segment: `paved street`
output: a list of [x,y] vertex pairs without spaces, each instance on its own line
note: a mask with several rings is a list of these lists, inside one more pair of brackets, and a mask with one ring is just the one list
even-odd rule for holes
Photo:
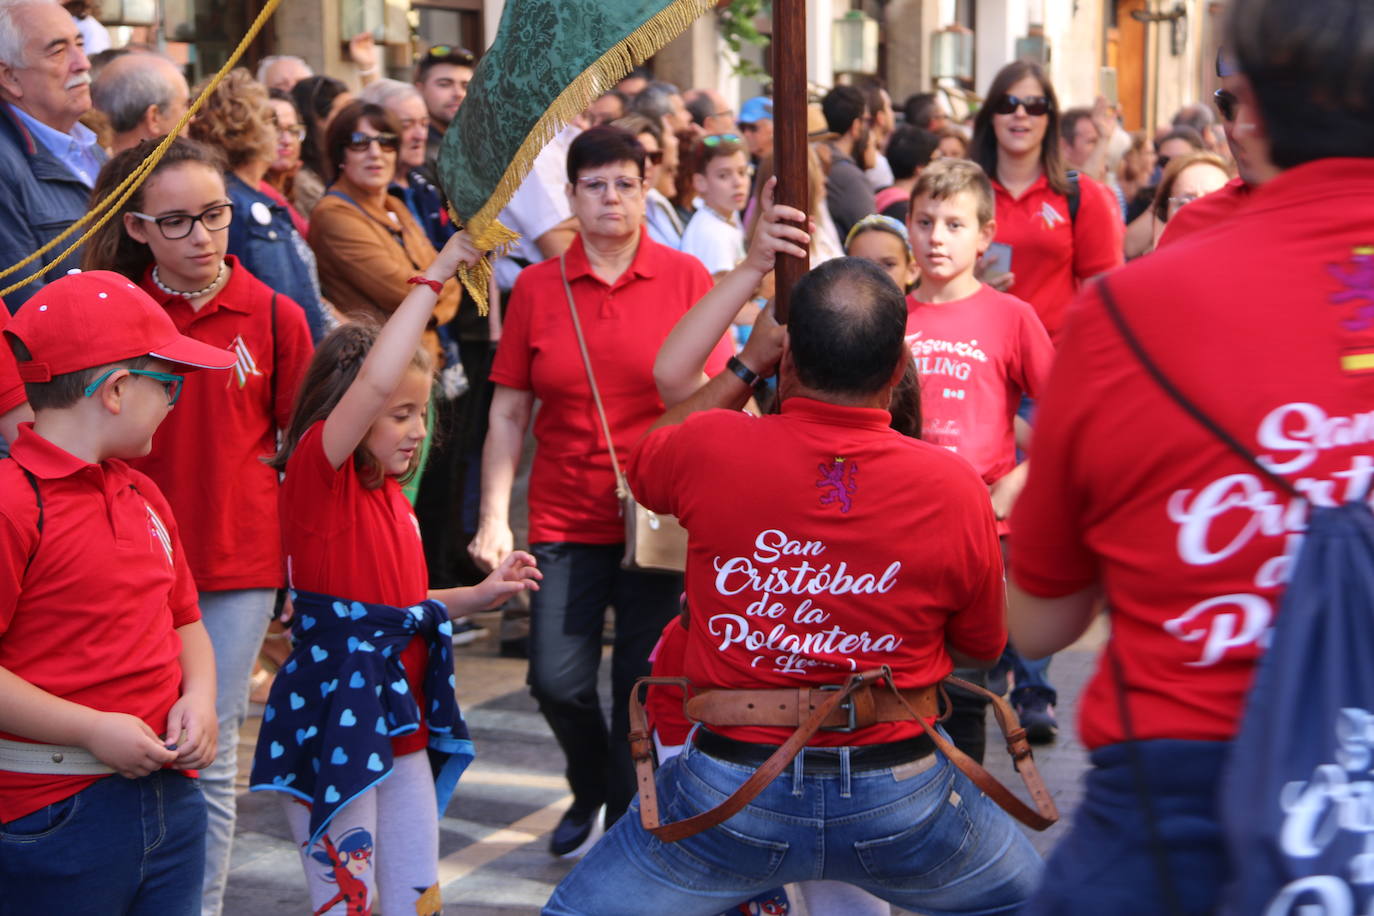
[[[548,836],[571,799],[562,776],[559,750],[524,686],[525,661],[497,658],[494,638],[458,649],[458,694],[479,752],[476,760],[467,771],[441,824],[441,885],[448,914],[534,914],[570,866],[547,853]],[[275,794],[241,792],[238,831],[225,906],[226,916],[265,916],[310,912],[299,862]],[[1051,676],[1061,695],[1061,736],[1055,745],[1036,750],[1040,769],[1063,815],[1061,824],[1031,838],[1043,853],[1054,847],[1078,801],[1085,754],[1072,731],[1072,709],[1097,655],[1103,628],[1099,625],[1077,646],[1056,657]],[[1021,789],[989,714],[988,768],[1007,785]],[[245,781],[259,722],[254,717],[244,730],[240,746],[240,785]],[[609,696],[608,686],[603,681],[602,696]]]

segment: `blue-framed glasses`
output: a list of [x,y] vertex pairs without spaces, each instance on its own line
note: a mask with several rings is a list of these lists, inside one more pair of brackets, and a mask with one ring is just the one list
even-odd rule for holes
[[[136,369],[123,369],[132,375],[147,377],[162,384],[168,400],[168,406],[175,405],[181,393],[185,377],[183,375]],[[115,368],[107,371],[89,384],[83,391],[84,396],[89,397],[110,377],[122,368]]]

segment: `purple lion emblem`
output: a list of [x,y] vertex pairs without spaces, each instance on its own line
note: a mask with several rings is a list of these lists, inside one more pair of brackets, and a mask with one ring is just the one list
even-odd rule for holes
[[1349,331],[1362,331],[1374,326],[1374,247],[1355,248],[1350,259],[1342,265],[1327,265],[1328,273],[1344,286],[1343,290],[1330,294],[1329,301],[1332,305],[1343,305],[1363,302],[1354,310],[1354,315],[1342,321],[1343,326]]
[[857,462],[849,461],[838,456],[830,465],[822,463],[817,466],[821,476],[814,485],[821,490],[820,502],[823,506],[838,503],[842,513],[848,513],[852,507],[852,497],[858,488],[856,478],[858,467]]

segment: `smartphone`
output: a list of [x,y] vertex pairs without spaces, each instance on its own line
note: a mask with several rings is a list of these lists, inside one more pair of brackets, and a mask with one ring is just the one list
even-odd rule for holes
[[992,242],[983,258],[985,267],[984,275],[988,277],[995,277],[1011,272],[1012,264],[1012,246],[1004,243]]
[[1106,98],[1108,103],[1114,108],[1118,107],[1119,102],[1118,95],[1117,70],[1113,67],[1100,67],[1099,78],[1100,93]]

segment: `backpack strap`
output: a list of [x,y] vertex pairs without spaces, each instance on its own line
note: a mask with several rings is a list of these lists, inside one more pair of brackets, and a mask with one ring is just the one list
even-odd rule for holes
[[1069,170],[1066,175],[1069,185],[1069,191],[1067,197],[1068,210],[1071,227],[1076,227],[1077,218],[1081,203],[1081,188],[1080,173],[1076,170]]
[[1124,340],[1137,359],[1155,381],[1174,402],[1198,423],[1282,491],[1297,499],[1305,498],[1291,483],[1264,466],[1255,455],[1205,413],[1167,378],[1146,351],[1127,323],[1108,282],[1105,278],[1097,283],[1097,287],[1107,312]]
[[269,378],[270,392],[269,415],[275,425],[275,416],[277,396],[277,377],[279,369],[278,360],[277,309],[278,293],[274,290],[270,303],[270,325],[272,345],[272,355],[273,359],[271,373]]
[[26,575],[36,555],[44,526],[44,507],[42,495],[36,477],[28,470],[21,467],[22,472],[33,490],[38,513],[36,527],[38,536],[33,549],[29,554],[25,566],[24,574]]

